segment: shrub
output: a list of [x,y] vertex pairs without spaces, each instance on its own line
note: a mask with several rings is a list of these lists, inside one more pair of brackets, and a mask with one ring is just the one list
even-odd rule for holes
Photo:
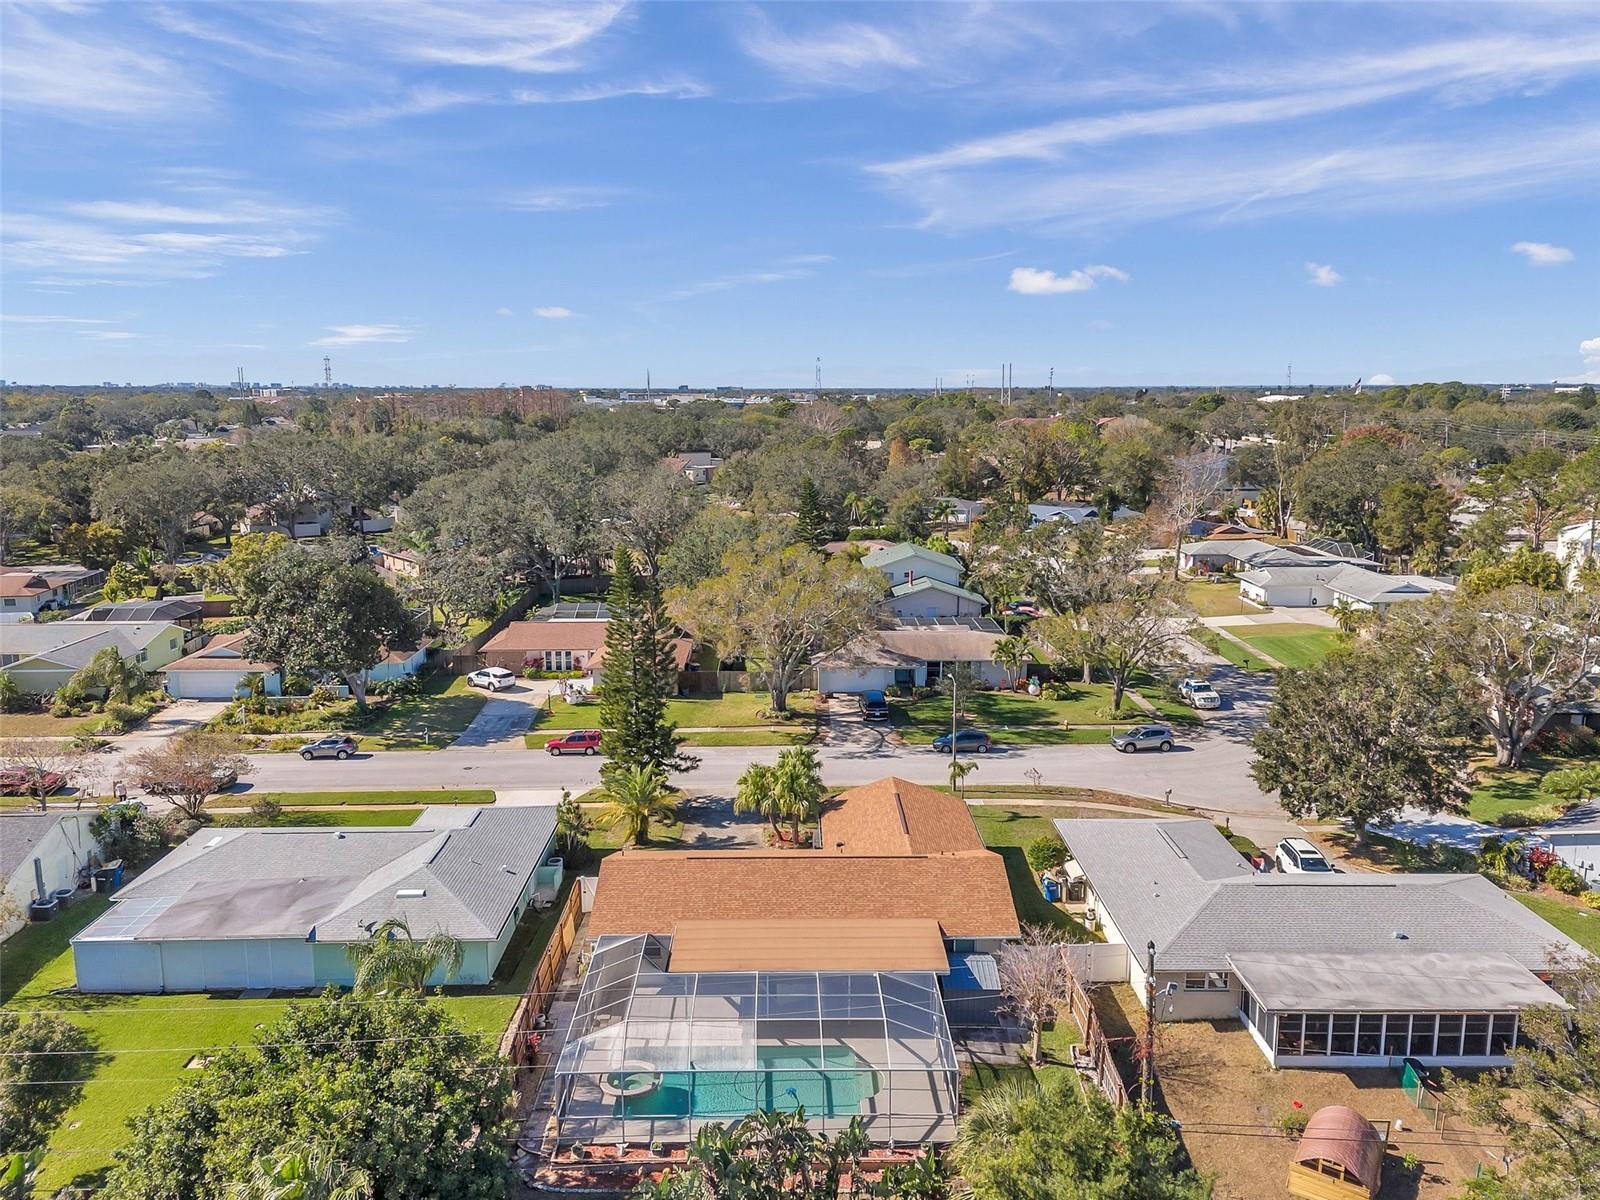
[[1540,781],[1540,792],[1560,802],[1571,804],[1600,795],[1600,763],[1590,763],[1584,765],[1547,772]]
[[1545,825],[1561,816],[1562,809],[1552,806],[1539,806],[1529,809],[1515,810],[1501,814],[1495,818],[1495,824],[1503,828],[1527,828]]
[[261,794],[258,798],[254,799],[250,805],[251,814],[265,824],[272,824],[282,815],[283,809],[280,803],[267,794]]
[[1061,866],[1066,861],[1066,846],[1058,836],[1046,834],[1036,838],[1028,843],[1025,853],[1028,864],[1035,872],[1041,872]]
[[7,674],[0,674],[0,712],[11,713],[23,711],[30,706],[30,701],[13,678]]
[[131,866],[137,867],[149,861],[167,845],[167,831],[164,822],[145,811],[138,804],[127,803],[107,806],[91,820],[91,832],[100,844],[105,860],[121,859]]
[[411,698],[421,694],[422,686],[419,680],[413,676],[404,676],[377,682],[368,687],[369,696],[395,698]]
[[1298,1137],[1304,1133],[1309,1121],[1309,1115],[1304,1109],[1292,1109],[1281,1117],[1276,1123],[1279,1130],[1287,1137]]
[[308,697],[308,703],[313,706],[320,707],[332,706],[339,703],[343,698],[341,694],[333,685],[320,684],[312,689]]
[[1588,908],[1596,910],[1600,910],[1600,891],[1591,890],[1587,890],[1579,896],[1580,901]]
[[1557,863],[1548,868],[1545,875],[1545,881],[1557,890],[1568,895],[1577,896],[1588,890],[1586,880],[1577,871],[1563,863]]

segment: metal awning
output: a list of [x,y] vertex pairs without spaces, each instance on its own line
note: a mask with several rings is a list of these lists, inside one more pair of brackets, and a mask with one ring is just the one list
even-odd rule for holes
[[1281,1012],[1510,1012],[1541,1006],[1568,1008],[1567,1003],[1537,976],[1505,954],[1386,953],[1380,954],[1229,954],[1228,965],[1266,1010]]

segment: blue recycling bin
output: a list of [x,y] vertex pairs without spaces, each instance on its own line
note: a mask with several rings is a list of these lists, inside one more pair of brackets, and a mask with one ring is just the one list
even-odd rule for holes
[[1061,885],[1053,876],[1041,876],[1044,897],[1047,902],[1055,903],[1061,899]]

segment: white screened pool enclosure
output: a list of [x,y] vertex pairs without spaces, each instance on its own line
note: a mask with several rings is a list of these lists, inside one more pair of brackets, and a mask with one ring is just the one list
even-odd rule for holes
[[955,1135],[959,1098],[959,1071],[936,975],[930,972],[795,971],[669,972],[670,940],[645,935],[600,938],[585,977],[569,1033],[557,1063],[557,1137],[561,1143],[593,1142],[639,1144],[684,1142],[711,1122],[731,1123],[757,1110],[804,1111],[809,1125],[818,1132],[836,1132],[859,1115],[871,1140],[892,1145],[950,1141]]

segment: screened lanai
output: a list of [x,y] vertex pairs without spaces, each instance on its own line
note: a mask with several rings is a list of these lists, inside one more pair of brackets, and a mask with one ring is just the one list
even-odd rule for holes
[[648,936],[600,939],[590,963],[566,1043],[558,1060],[558,1138],[563,1142],[684,1142],[708,1122],[732,1122],[756,1110],[804,1111],[814,1130],[835,1132],[859,1114],[871,1139],[883,1143],[917,1143],[953,1139],[958,1105],[958,1069],[936,976],[929,972],[669,972],[670,939]]

